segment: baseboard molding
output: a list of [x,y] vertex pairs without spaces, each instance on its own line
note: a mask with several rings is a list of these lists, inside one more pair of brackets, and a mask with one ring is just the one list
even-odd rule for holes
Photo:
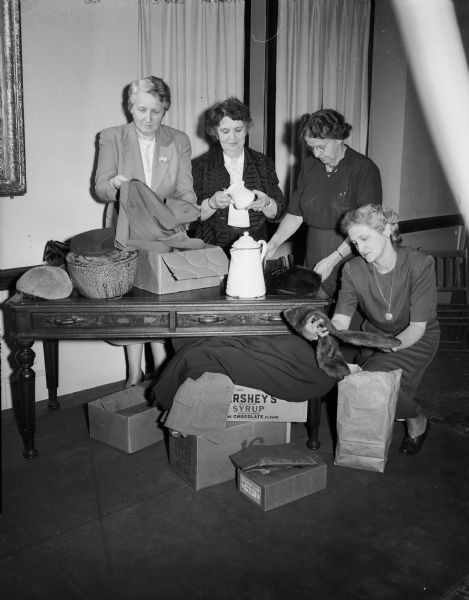
[[[123,389],[126,380],[123,380],[106,384],[92,388],[68,394],[58,397],[58,401],[60,406],[59,410],[64,410],[85,404]],[[48,404],[48,399],[36,401],[35,407],[36,413],[36,417],[46,414],[50,411]],[[3,410],[1,416],[4,423],[15,421],[14,409],[10,407]]]
[[[16,376],[11,374],[1,379],[1,410],[3,411],[10,410],[13,405],[13,389],[18,386],[18,381]],[[45,369],[40,369],[35,371],[35,381],[36,397],[47,397],[47,390]],[[41,401],[37,401],[36,406],[37,404]]]

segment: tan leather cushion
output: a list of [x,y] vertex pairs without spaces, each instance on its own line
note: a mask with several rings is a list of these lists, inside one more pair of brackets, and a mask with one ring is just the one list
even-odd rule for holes
[[65,270],[59,267],[49,266],[38,266],[30,269],[23,274],[18,280],[16,284],[16,289],[21,292],[45,299],[60,299],[68,297],[71,294],[73,287],[70,277]]

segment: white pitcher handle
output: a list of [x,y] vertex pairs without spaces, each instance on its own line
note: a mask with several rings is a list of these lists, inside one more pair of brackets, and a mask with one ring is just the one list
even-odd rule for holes
[[258,242],[261,246],[261,261],[263,260],[265,255],[267,251],[267,242],[263,240],[259,240]]

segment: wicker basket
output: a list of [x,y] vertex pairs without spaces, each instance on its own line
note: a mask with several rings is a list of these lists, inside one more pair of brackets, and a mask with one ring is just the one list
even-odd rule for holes
[[67,268],[74,286],[81,295],[90,298],[117,298],[128,292],[132,288],[136,273],[137,265],[138,250],[120,252],[107,261],[86,262],[86,257],[80,257],[80,262],[76,261],[77,256],[70,253],[66,256]]

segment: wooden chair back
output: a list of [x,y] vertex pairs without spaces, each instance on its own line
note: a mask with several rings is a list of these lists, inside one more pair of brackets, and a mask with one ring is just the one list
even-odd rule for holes
[[[469,307],[469,277],[468,254],[468,248],[459,250],[433,250],[427,251],[433,256],[435,263],[437,286],[438,291],[441,296],[440,304],[467,304]],[[448,293],[447,300],[443,300],[445,293]]]
[[469,277],[468,248],[459,250],[427,250],[433,257],[435,262],[436,278],[438,294],[438,317],[441,329],[440,350],[448,349],[469,350]]

